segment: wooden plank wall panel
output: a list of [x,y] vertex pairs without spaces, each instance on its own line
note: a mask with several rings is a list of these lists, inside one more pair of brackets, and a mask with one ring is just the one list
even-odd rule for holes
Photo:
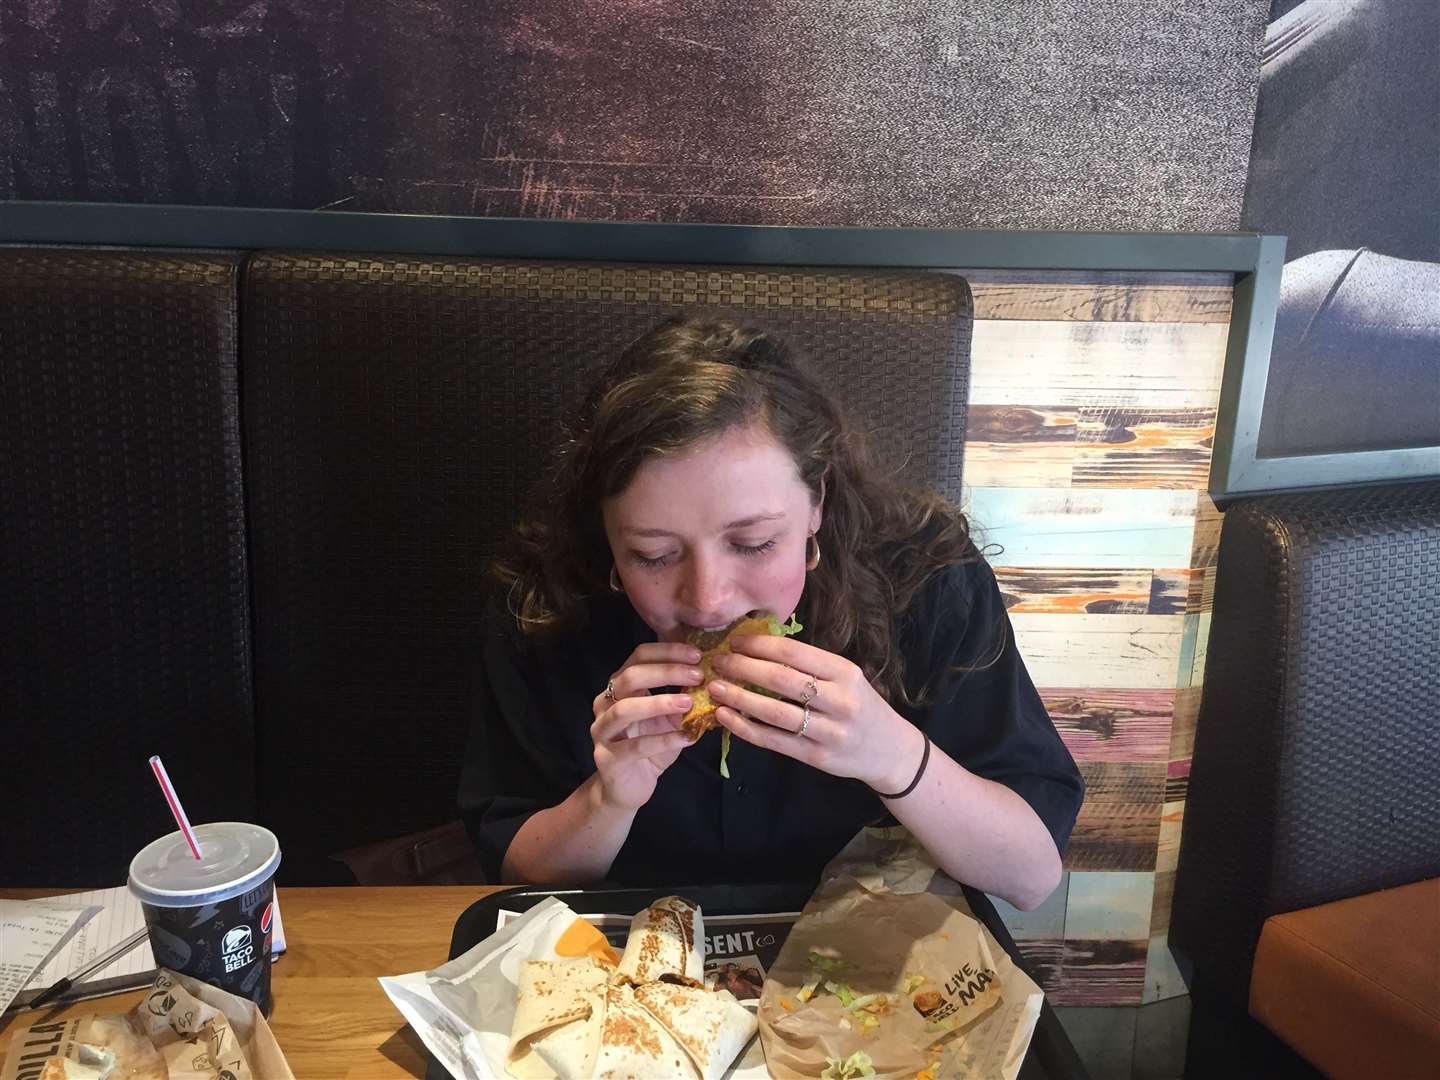
[[1199,408],[1137,410],[1126,408],[1107,407],[1080,410],[1073,485],[1091,487],[1154,487],[1192,490],[1207,483],[1217,411]]
[[1171,726],[1177,690],[1171,689],[1047,688],[1041,695],[1048,713],[1076,761],[1118,761],[1168,763],[1171,740]]
[[1062,956],[1060,984],[1051,995],[1052,1005],[1087,1005],[1136,1004],[1140,1002],[1145,980],[1148,941],[1142,940],[1074,940],[1066,939]]
[[1227,327],[1219,324],[980,321],[974,327],[970,399],[972,404],[1032,407],[1043,402],[1056,407],[1116,406],[1143,409],[1216,409]]
[[1019,650],[1037,687],[1068,686],[1151,688],[1174,688],[1183,638],[1185,616],[1013,614],[1011,618]]
[[[1087,788],[1086,797],[1068,847],[1065,864],[1071,871],[1153,871],[1156,865],[1162,807],[1166,799],[1166,765],[1153,763],[1086,761],[1078,763]],[[1072,872],[1072,902],[1076,892],[1076,880]]]
[[1121,272],[1062,272],[1046,274],[1044,281],[1035,281],[1032,271],[958,270],[972,286],[977,320],[1022,320],[1203,323],[1229,324],[1234,291],[1227,274],[1136,274]]
[[1065,944],[1064,939],[1037,939],[1021,940],[1017,939],[1016,943],[1023,957],[1029,964],[1036,980],[1046,993],[1052,995],[1059,991],[1062,984],[1062,967]]
[[994,567],[1006,606],[1011,613],[1180,615],[1187,612],[1190,592],[1193,588],[1192,571],[1185,569],[1107,569],[1055,567],[1039,568]]
[[1193,492],[1164,490],[1084,489],[1049,489],[1014,487],[971,487],[967,485],[963,507],[972,520],[976,541],[985,549],[992,565],[1006,567],[1061,568],[1165,569],[1188,566],[1195,524],[1196,503]]
[[1056,1002],[1129,1005],[1183,991],[1165,942],[1211,605],[1219,516],[1206,494],[1232,294],[1227,275],[969,273],[977,310],[966,453],[965,509],[997,576],[1022,654],[1053,721],[1081,768],[1089,791],[1067,850],[1064,936],[1024,942]]

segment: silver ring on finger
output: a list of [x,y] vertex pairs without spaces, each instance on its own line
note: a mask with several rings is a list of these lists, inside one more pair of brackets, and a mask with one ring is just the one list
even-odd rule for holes
[[613,679],[607,682],[607,686],[605,690],[604,695],[609,702],[613,704],[616,700],[614,682]]
[[804,738],[806,734],[811,718],[811,711],[808,702],[802,703],[802,722],[795,734],[799,737]]
[[808,706],[818,695],[818,689],[815,678],[812,674],[808,679],[808,682],[801,700],[802,706]]

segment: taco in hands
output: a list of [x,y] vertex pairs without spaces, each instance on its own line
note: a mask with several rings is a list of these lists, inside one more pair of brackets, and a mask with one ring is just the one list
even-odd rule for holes
[[[731,642],[734,637],[749,634],[757,635],[790,636],[803,629],[793,616],[784,624],[769,612],[752,612],[717,630],[691,630],[687,635],[687,643],[701,649],[702,684],[690,691],[692,706],[682,720],[682,728],[693,741],[717,725],[714,715],[718,707],[710,698],[706,686],[716,675],[712,667],[715,656],[731,652]],[[746,689],[773,696],[769,690],[746,684]]]

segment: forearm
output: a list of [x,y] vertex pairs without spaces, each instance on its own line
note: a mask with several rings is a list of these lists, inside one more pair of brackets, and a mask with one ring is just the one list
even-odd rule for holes
[[601,789],[597,773],[584,782],[562,803],[532,815],[517,832],[504,857],[502,871],[503,880],[539,884],[583,884],[604,878],[629,834],[635,815],[635,810],[620,810],[606,805],[601,798]]
[[[1062,863],[1048,829],[1024,799],[1003,785],[970,773],[937,747],[932,747],[930,761],[917,788],[903,799],[883,801],[889,810],[934,857],[940,866],[953,879],[1002,898],[1025,911],[1039,905],[1059,884]],[[919,747],[913,760],[918,764]],[[909,777],[895,789],[903,788]]]

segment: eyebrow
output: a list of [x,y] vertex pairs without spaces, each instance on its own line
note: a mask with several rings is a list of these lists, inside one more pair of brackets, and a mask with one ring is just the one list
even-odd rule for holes
[[[756,514],[726,523],[722,529],[726,531],[748,527],[753,525],[782,519],[785,515],[781,512]],[[659,538],[674,537],[679,535],[668,530],[658,529],[625,528],[621,531],[627,535],[650,538]]]

